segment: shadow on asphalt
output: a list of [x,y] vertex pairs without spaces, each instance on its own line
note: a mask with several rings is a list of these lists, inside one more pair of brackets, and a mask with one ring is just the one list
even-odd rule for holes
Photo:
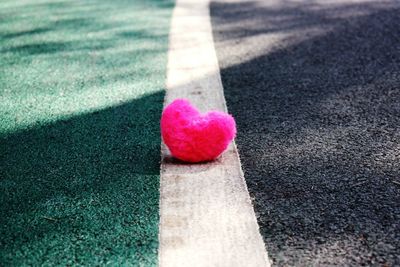
[[400,264],[400,151],[400,85],[400,5],[393,3],[338,5],[320,4],[316,2],[298,3],[287,1],[270,6],[262,2],[225,3],[216,1],[211,4],[214,36],[228,108],[237,120],[238,130],[237,141],[248,187],[252,196],[262,233],[271,257],[278,266],[303,266],[332,264],[341,266],[350,265]]

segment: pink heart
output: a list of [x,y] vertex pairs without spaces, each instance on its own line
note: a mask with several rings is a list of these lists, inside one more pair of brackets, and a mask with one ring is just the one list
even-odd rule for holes
[[165,109],[162,114],[161,123],[161,133],[164,141],[173,156],[181,160],[189,162],[196,162],[209,161],[217,158],[227,148],[229,144],[234,138],[236,134],[236,125],[232,115],[217,111],[212,111],[202,115],[188,100],[182,99],[176,99],[169,105]]

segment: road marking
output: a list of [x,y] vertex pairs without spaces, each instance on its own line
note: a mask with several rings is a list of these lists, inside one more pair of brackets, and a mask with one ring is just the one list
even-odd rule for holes
[[[164,144],[162,144],[161,182],[160,193],[159,266],[164,267],[231,266],[271,266],[263,243],[244,179],[236,147],[233,142],[227,151],[215,162],[200,164],[182,164],[173,159]],[[170,48],[168,58],[166,105],[178,98],[187,98],[202,111],[213,109],[223,111],[227,110],[224,98],[218,63],[214,48],[209,11],[209,0],[177,0],[173,13],[170,36]]]

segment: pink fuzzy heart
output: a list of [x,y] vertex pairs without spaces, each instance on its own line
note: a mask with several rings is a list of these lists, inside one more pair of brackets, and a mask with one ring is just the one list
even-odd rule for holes
[[181,160],[189,162],[196,162],[209,161],[217,158],[225,150],[236,135],[236,125],[232,115],[217,111],[212,111],[202,115],[196,108],[192,106],[188,100],[182,99],[176,99],[169,105],[165,109],[162,114],[161,123],[161,133],[164,141],[173,156]]

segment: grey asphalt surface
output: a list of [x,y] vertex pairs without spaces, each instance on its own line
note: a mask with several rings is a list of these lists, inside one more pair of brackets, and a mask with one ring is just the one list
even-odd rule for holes
[[211,5],[213,31],[228,108],[237,120],[238,130],[237,142],[246,179],[269,255],[276,266],[400,266],[400,1],[367,1],[237,1],[215,0]]

